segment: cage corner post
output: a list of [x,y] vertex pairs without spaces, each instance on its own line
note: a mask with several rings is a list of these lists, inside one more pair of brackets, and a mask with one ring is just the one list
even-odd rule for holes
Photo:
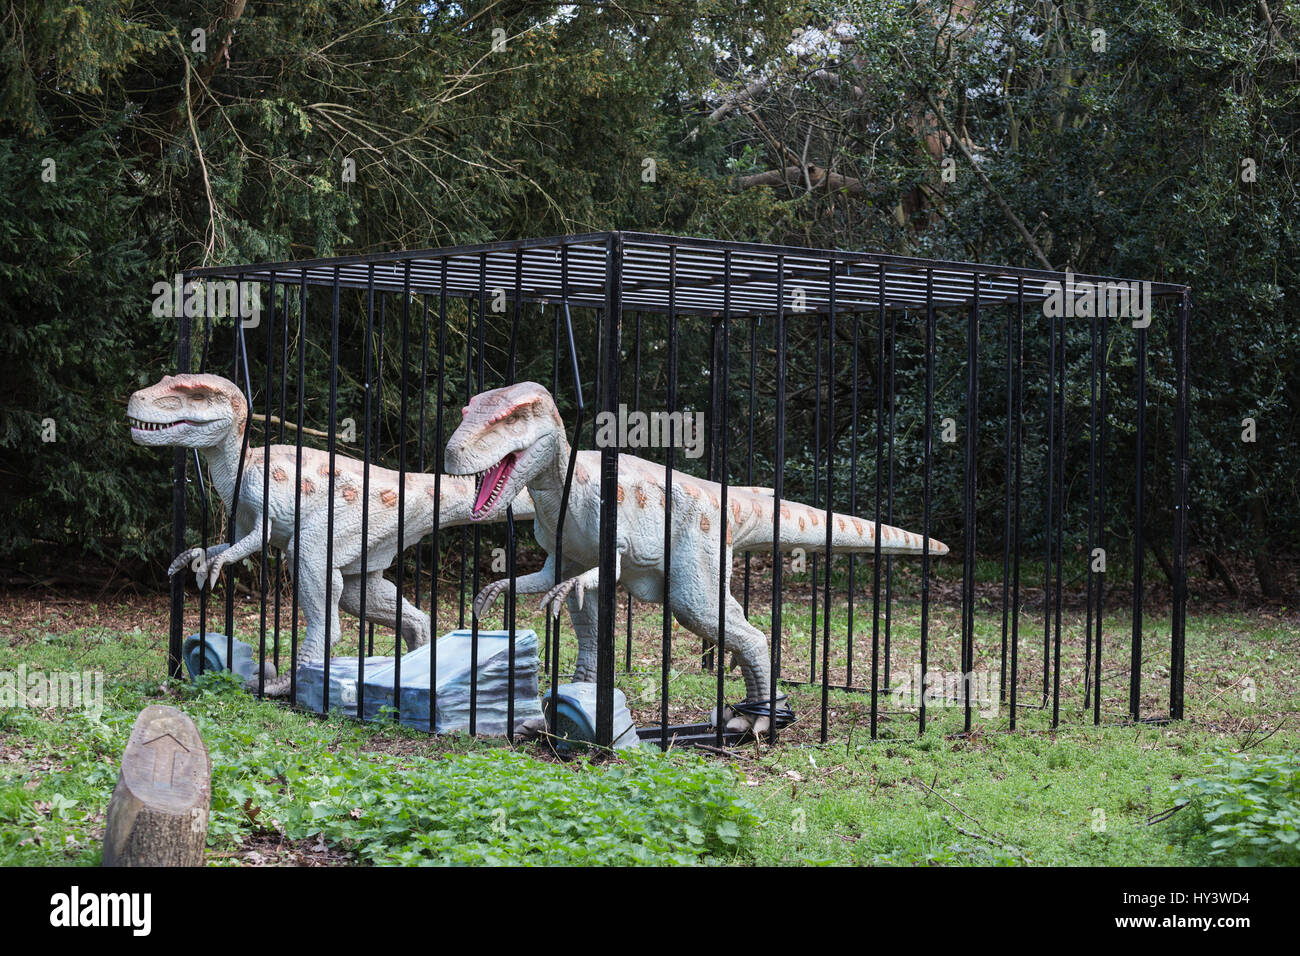
[[1170,718],[1180,721],[1184,716],[1188,532],[1190,461],[1188,448],[1190,419],[1189,384],[1189,333],[1191,302],[1191,289],[1184,289],[1178,299],[1175,353],[1176,358],[1175,467],[1176,492],[1174,532],[1174,565],[1175,571],[1171,641],[1170,692]]
[[[601,447],[601,491],[599,547],[600,571],[597,654],[596,742],[599,747],[613,748],[616,595],[618,459],[619,455],[617,444]],[[619,337],[621,322],[622,294],[623,236],[615,231],[606,239],[605,306],[602,317],[602,353],[599,358],[601,368],[599,401],[602,411],[616,415],[619,401]]]

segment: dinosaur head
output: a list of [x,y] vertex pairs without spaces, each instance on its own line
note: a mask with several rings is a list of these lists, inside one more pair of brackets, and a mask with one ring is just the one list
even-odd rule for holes
[[155,385],[134,392],[128,403],[127,414],[132,440],[137,444],[149,446],[182,446],[202,449],[221,446],[233,435],[241,434],[247,418],[247,405],[238,388],[226,378],[208,374],[184,374],[165,377]]
[[504,510],[521,490],[556,460],[557,452],[564,442],[564,426],[551,395],[543,386],[529,381],[477,394],[462,410],[463,420],[448,442],[444,463],[449,474],[482,476],[482,480],[470,516],[477,521],[486,520]]

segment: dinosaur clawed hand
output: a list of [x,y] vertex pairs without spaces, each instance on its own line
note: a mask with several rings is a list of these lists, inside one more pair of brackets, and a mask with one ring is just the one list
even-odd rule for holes
[[188,566],[194,571],[197,585],[200,591],[206,587],[210,588],[214,587],[225,564],[223,554],[230,546],[223,544],[209,548],[205,551],[201,548],[192,548],[178,555],[169,566],[168,573],[169,578]]
[[479,592],[473,603],[472,608],[474,616],[481,620],[500,595],[509,589],[510,579],[506,578],[491,582]]
[[559,618],[566,598],[571,592],[575,593],[579,610],[583,607],[585,590],[596,590],[599,584],[599,569],[595,568],[560,582],[548,591],[543,598],[540,606],[544,613],[548,613],[555,618]]
[[[170,565],[167,572],[168,579],[173,576],[187,566],[195,562],[201,562],[205,554],[204,549],[196,547],[183,552],[176,557]],[[195,571],[199,570],[196,564]]]

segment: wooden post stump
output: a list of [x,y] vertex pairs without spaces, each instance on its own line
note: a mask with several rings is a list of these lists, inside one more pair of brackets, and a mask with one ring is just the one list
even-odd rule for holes
[[192,719],[171,706],[152,705],[144,709],[136,719],[122,759],[120,774],[108,809],[102,864],[107,867],[169,866],[202,866],[210,802],[210,758]]

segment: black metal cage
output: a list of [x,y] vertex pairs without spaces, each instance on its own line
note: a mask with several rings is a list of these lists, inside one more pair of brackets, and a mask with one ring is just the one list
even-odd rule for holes
[[[1010,730],[1027,707],[1061,718],[1062,598],[1067,562],[1087,578],[1083,676],[1086,709],[1103,723],[1103,627],[1107,574],[1092,559],[1120,529],[1133,543],[1126,720],[1183,717],[1188,483],[1188,348],[1190,289],[1184,285],[865,253],[621,232],[605,232],[439,249],[193,269],[183,281],[256,283],[271,305],[255,330],[231,320],[228,340],[219,316],[180,316],[177,358],[181,371],[227,369],[265,423],[263,443],[304,442],[304,409],[320,400],[305,387],[308,355],[329,374],[324,437],[333,463],[339,439],[340,369],[363,398],[362,461],[395,456],[398,473],[441,471],[447,401],[515,381],[521,367],[550,369],[549,387],[572,418],[571,442],[578,449],[597,411],[616,413],[624,398],[671,413],[680,410],[682,332],[704,344],[689,356],[688,385],[708,384],[708,473],[722,483],[722,515],[727,515],[726,484],[755,484],[755,423],[771,435],[770,475],[777,502],[786,494],[788,415],[812,395],[811,473],[813,506],[892,524],[904,510],[895,499],[896,461],[920,479],[919,530],[927,553],[919,557],[919,674],[929,674],[933,563],[928,553],[931,537],[959,535],[961,604],[959,662],[964,731],[972,730],[971,676],[976,664],[977,552],[1001,555],[998,695],[1009,704]],[[825,554],[813,553],[807,664],[785,661],[784,564],[777,546],[771,552],[771,714],[777,711],[777,687],[811,686],[820,690],[820,740],[828,738],[831,691],[869,694],[870,734],[878,736],[883,696],[893,685],[896,559],[871,553],[868,682],[854,682],[856,556],[849,555],[847,588],[833,583],[829,519]],[[1172,545],[1167,712],[1143,714],[1146,516],[1154,489],[1170,503]],[[619,447],[602,447],[596,737],[611,743],[619,650],[617,585],[613,575]],[[262,543],[258,655],[297,670],[297,590],[282,598],[281,561]],[[722,721],[676,724],[669,718],[674,639],[670,596],[662,610],[656,725],[638,731],[658,743],[727,741]],[[1043,558],[1041,687],[1022,700],[1022,563],[1031,537]],[[960,372],[964,426],[961,456],[945,465],[946,489],[936,488],[936,356]],[[437,628],[439,528],[428,542],[400,542],[394,574],[398,593],[429,604]],[[1172,356],[1172,380],[1156,382],[1173,429],[1169,445],[1154,443],[1147,419],[1149,336]],[[466,596],[478,593],[483,528],[459,529],[459,621],[465,624]],[[203,480],[196,456],[178,450],[174,463],[174,551],[186,546],[190,468]],[[179,678],[185,622],[184,574],[172,584],[170,673]],[[812,388],[789,382],[792,332],[815,345]],[[1083,565],[1064,551],[1067,498],[1088,521]],[[551,356],[515,354],[521,323],[550,326]],[[516,527],[505,525],[510,587],[504,612],[514,654]],[[548,619],[544,647],[550,686],[560,683],[562,627]],[[1107,495],[1107,463],[1132,454],[1133,487]],[[717,713],[724,707],[725,658],[703,647],[700,666],[714,674]],[[1026,329],[1048,344],[1043,376],[1031,376],[1025,354]],[[942,489],[961,507],[935,528],[931,497]],[[736,555],[746,614],[751,606],[752,554]],[[340,313],[358,306],[361,344],[340,331]],[[847,630],[832,623],[833,585],[847,596]],[[1120,374],[1134,419],[1118,422],[1113,407]],[[1123,496],[1132,528],[1107,527],[1106,516]],[[1022,520],[1027,488],[1043,502],[1034,529]],[[664,563],[672,562],[671,493],[665,499]],[[642,359],[652,340],[660,375],[643,383]],[[398,395],[396,425],[374,420],[395,388]],[[662,451],[669,485],[684,463],[671,445]],[[732,373],[732,354],[748,344],[747,380]],[[205,546],[214,529],[203,493],[198,527]],[[1004,417],[1001,436],[982,428],[981,396],[984,410]],[[632,670],[632,606],[628,598],[624,672]],[[374,649],[362,604],[358,654]],[[235,637],[233,589],[226,587],[226,634]],[[927,729],[927,696],[914,708],[919,734]],[[1067,388],[1078,433],[1067,441]],[[758,370],[768,384],[765,402],[755,404]],[[1030,449],[1027,412],[1044,443]],[[1130,294],[1146,301],[1145,316],[1132,316]],[[200,633],[207,627],[207,592],[200,592]],[[917,426],[899,434],[900,407]],[[773,536],[778,539],[782,508],[774,507]],[[976,481],[1001,466],[1002,481]],[[1027,384],[1043,404],[1027,406]],[[290,647],[281,647],[286,609]]]

